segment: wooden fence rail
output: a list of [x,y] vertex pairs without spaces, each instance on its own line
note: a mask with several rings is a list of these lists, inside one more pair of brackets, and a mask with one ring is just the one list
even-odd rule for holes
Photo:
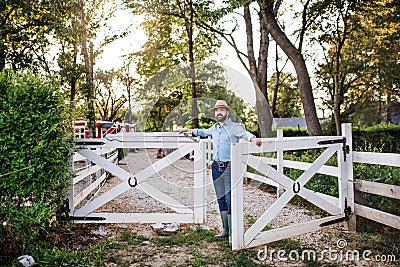
[[[83,201],[93,195],[93,193],[99,189],[101,185],[106,179],[109,173],[99,166],[94,164],[79,154],[73,152],[72,159],[72,169],[75,174],[75,176],[72,181],[73,190],[78,191],[74,194],[72,206],[75,208],[80,205]],[[103,148],[94,150],[95,153],[103,157],[108,161],[116,164],[118,160],[118,149],[112,148]]]

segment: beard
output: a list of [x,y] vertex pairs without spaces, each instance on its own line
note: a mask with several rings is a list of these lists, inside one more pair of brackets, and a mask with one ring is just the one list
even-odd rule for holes
[[228,115],[218,114],[217,113],[216,120],[219,122],[224,122],[226,120],[227,116]]

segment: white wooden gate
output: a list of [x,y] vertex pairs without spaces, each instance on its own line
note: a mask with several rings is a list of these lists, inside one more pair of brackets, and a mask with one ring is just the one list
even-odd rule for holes
[[[201,223],[205,221],[206,208],[205,200],[206,196],[206,173],[205,146],[204,141],[196,138],[182,136],[177,133],[143,133],[136,132],[132,133],[120,133],[112,135],[108,135],[102,139],[81,139],[76,146],[77,153],[121,179],[120,183],[106,192],[88,202],[83,206],[75,210],[73,201],[74,197],[72,192],[69,199],[70,217],[77,222],[118,223],[155,223],[160,222],[197,223]],[[150,185],[145,180],[188,154],[194,151],[194,172],[193,186],[194,194],[193,207],[186,206],[164,193]],[[92,148],[172,148],[176,150],[149,166],[134,174],[127,171],[107,160],[90,149]],[[174,211],[174,213],[96,213],[96,210],[125,192],[131,188],[134,188],[142,191],[153,198],[157,200]]]
[[[351,148],[351,136],[337,136],[325,137],[265,138],[261,147],[257,147],[254,143],[242,143],[232,144],[231,150],[232,172],[232,246],[234,250],[252,247],[318,230],[349,220],[354,205]],[[283,192],[272,205],[270,205],[267,209],[248,230],[244,232],[243,198],[243,178],[246,174],[247,165],[253,168],[263,175],[283,187]],[[291,225],[266,231],[262,230],[284,207],[296,194],[330,214],[329,216],[304,223]],[[304,171],[298,179],[294,180],[284,175],[281,166],[275,169],[261,157],[252,155],[256,153],[289,151],[308,149],[320,149],[324,148],[323,152],[313,164],[304,163]],[[327,198],[304,187],[309,180],[322,168],[330,175],[338,177],[339,193],[338,202]],[[338,167],[324,166],[328,159],[336,153],[338,157]],[[349,132],[347,128],[343,126],[343,133]]]

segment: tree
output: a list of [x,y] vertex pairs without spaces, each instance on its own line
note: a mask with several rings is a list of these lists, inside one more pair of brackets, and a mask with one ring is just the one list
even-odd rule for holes
[[[251,22],[250,5],[253,1],[243,0],[241,1],[225,1],[229,6],[217,11],[217,17],[221,18],[227,14],[233,13],[236,8],[243,7],[243,11],[246,28],[247,54],[240,51],[232,34],[218,27],[213,27],[205,22],[202,26],[206,29],[216,32],[226,40],[235,50],[238,57],[249,74],[254,86],[256,94],[256,99],[257,113],[260,125],[261,134],[266,136],[270,135],[272,116],[267,98],[267,65],[269,41],[268,37],[270,34],[275,41],[292,62],[295,68],[299,82],[299,87],[308,129],[310,135],[321,135],[322,131],[317,117],[310,79],[301,50],[302,41],[297,49],[290,41],[277,22],[278,10],[282,1],[256,1],[259,7],[260,37],[260,47],[258,60],[257,61],[254,54],[253,39],[253,27]],[[306,3],[305,10],[306,10],[308,3]],[[301,36],[305,33],[302,30]],[[234,31],[238,27],[234,27]],[[247,63],[244,58],[247,58]]]
[[95,93],[96,99],[95,103],[96,111],[96,115],[97,119],[101,120],[110,121],[122,120],[124,111],[123,106],[127,100],[125,95],[117,96],[115,87],[118,87],[117,80],[117,74],[114,70],[106,71],[98,70],[95,74],[94,81],[95,79]]
[[132,123],[132,118],[133,120],[132,113],[132,102],[133,90],[135,85],[138,85],[138,79],[135,79],[131,73],[131,68],[132,60],[128,59],[117,73],[118,80],[124,85],[127,93],[128,99],[128,109],[126,119],[128,123]]
[[[267,92],[267,66],[269,42],[269,34],[266,26],[264,22],[261,18],[261,13],[259,13],[260,33],[260,48],[258,58],[255,57],[254,42],[254,32],[252,20],[252,16],[250,6],[250,1],[225,1],[228,5],[215,10],[210,11],[205,15],[211,18],[211,23],[207,20],[196,20],[199,26],[208,31],[214,32],[224,39],[227,43],[233,47],[238,58],[249,75],[253,84],[256,97],[256,110],[258,121],[258,129],[261,137],[270,137],[272,134],[272,115],[268,101]],[[243,18],[245,23],[246,33],[246,52],[241,51],[237,45],[236,41],[232,34],[238,29],[238,23],[236,20],[231,30],[226,30],[223,23],[216,24],[215,21],[221,21],[226,15],[234,12],[234,10],[243,7]],[[275,10],[278,10],[280,2],[278,2]]]
[[[354,11],[354,7],[345,1],[332,1],[331,0],[318,2],[312,6],[312,10],[323,10],[323,15],[314,19],[314,24],[322,33],[318,40],[322,46],[325,43],[331,45],[325,57],[326,65],[320,69],[330,77],[321,78],[325,88],[329,88],[328,90],[331,97],[331,101],[333,113],[333,118],[335,123],[337,136],[341,134],[340,117],[340,107],[343,103],[345,94],[350,85],[358,81],[361,75],[357,75],[350,77],[354,70],[355,65],[360,71],[360,64],[344,64],[343,55],[344,47],[351,31],[350,21],[352,18],[352,12]],[[361,63],[361,68],[364,66]]]
[[197,1],[189,0],[179,0],[172,2],[155,0],[149,1],[139,1],[131,0],[126,3],[136,12],[147,14],[147,20],[143,25],[147,34],[149,37],[142,52],[135,55],[141,56],[138,66],[138,72],[142,74],[149,74],[153,75],[160,71],[163,67],[169,67],[184,62],[190,66],[189,76],[191,80],[192,111],[191,114],[193,127],[199,127],[198,122],[198,109],[196,101],[197,95],[195,61],[200,62],[213,53],[220,44],[212,33],[201,31],[197,28],[195,13],[200,14],[204,11],[211,2],[202,0]]
[[[297,87],[297,80],[292,74],[288,73],[280,73],[279,78],[277,90],[269,93],[269,98],[271,103],[276,102],[274,110],[273,116],[278,118],[293,117],[301,117],[301,102],[300,93]],[[271,78],[268,86],[273,89],[276,83],[278,73],[274,73]]]
[[301,49],[301,47],[297,48],[293,45],[287,36],[280,27],[274,13],[273,1],[262,1],[263,3],[261,11],[263,19],[271,35],[275,41],[290,60],[294,67],[297,75],[298,85],[300,90],[304,114],[306,119],[307,127],[309,135],[322,135],[322,130],[317,116],[310,78]]
[[[139,124],[145,126],[145,131],[170,131],[179,126],[192,126],[191,113],[191,79],[187,76],[190,71],[190,66],[176,66],[163,70],[156,75],[152,77],[138,93],[139,98],[135,101],[141,101],[142,110],[134,116],[139,120]],[[197,71],[196,80],[198,97],[199,115],[199,124],[203,126],[208,126],[215,121],[214,115],[209,112],[209,108],[215,104],[215,99],[226,99],[237,113],[232,112],[232,118],[237,121],[241,121],[245,116],[246,107],[242,100],[232,92],[226,89],[225,70],[220,66],[212,62],[206,64],[196,63],[195,67]]]
[[2,1],[0,5],[0,70],[7,68],[15,70],[29,67],[46,72],[50,75],[51,71],[49,60],[46,56],[52,43],[51,36],[60,28],[64,27],[63,16],[68,10],[72,1],[59,1],[55,0],[43,1],[25,1],[13,0],[11,1]]
[[[395,55],[398,51],[399,45],[392,45],[400,40],[395,33],[399,23],[397,20],[385,19],[395,11],[387,7],[394,1],[370,2],[338,1],[320,1],[312,6],[310,15],[314,17],[313,31],[323,33],[318,36],[317,41],[325,51],[324,62],[316,73],[321,87],[325,88],[330,98],[325,100],[325,104],[332,110],[337,135],[340,134],[340,121],[347,121],[352,118],[358,123],[362,117],[365,123],[376,123],[376,119],[381,115],[381,99],[385,97],[388,106],[399,87],[398,79],[394,78],[397,69],[399,69]],[[375,105],[375,116],[370,110]],[[361,115],[362,111],[368,112],[368,116]],[[357,111],[357,116],[352,115]]]
[[93,135],[96,112],[95,111],[95,90],[94,86],[95,80],[94,74],[95,70],[96,59],[102,52],[104,46],[125,35],[128,31],[124,30],[120,33],[115,33],[111,34],[105,33],[104,36],[100,36],[100,30],[104,30],[108,28],[107,21],[114,16],[115,8],[115,1],[78,0],[73,2],[69,10],[64,14],[63,18],[66,22],[64,27],[59,30],[55,36],[59,43],[60,48],[58,55],[59,74],[65,87],[69,92],[71,107],[78,103],[84,111],[82,117],[89,121],[89,128],[92,136]]

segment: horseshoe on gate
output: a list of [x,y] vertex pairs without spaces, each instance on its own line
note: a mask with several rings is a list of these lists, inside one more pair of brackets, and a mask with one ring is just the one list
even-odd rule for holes
[[293,191],[294,193],[298,193],[299,192],[301,187],[299,182],[295,182],[294,184],[293,182]]
[[135,177],[133,177],[134,180],[134,184],[131,184],[131,179],[132,177],[129,177],[128,182],[129,186],[134,187],[138,186],[137,185],[137,178]]

